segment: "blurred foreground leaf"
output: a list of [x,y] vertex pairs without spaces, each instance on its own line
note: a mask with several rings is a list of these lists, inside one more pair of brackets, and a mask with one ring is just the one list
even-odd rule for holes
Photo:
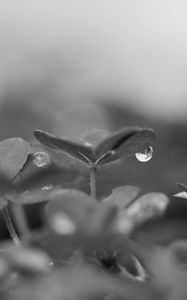
[[[54,225],[55,219],[59,221],[56,225],[60,224],[59,225],[59,233],[60,231],[60,226],[65,226],[64,220],[66,215],[66,225],[68,221],[67,218],[75,225],[75,231],[78,231],[80,235],[86,236],[88,238],[97,235],[101,235],[103,231],[108,230],[106,229],[111,227],[109,225],[114,218],[116,210],[114,206],[104,205],[98,203],[91,197],[82,192],[75,190],[71,190],[65,189],[55,193],[49,194],[48,198],[49,202],[46,207],[46,212],[47,218],[49,223],[56,232],[58,232],[58,228],[55,229],[52,225]],[[61,223],[60,223],[60,217],[61,217]],[[63,233],[63,227],[62,230]]]
[[113,189],[112,194],[108,197],[103,199],[103,202],[110,203],[115,205],[119,208],[126,208],[137,196],[140,190],[138,187],[132,186],[123,186]]
[[168,198],[165,194],[159,193],[149,193],[140,197],[125,209],[120,211],[119,212],[117,223],[117,227],[120,232],[126,233],[126,234],[130,232],[137,226],[147,221],[148,220],[159,216],[162,215],[166,208],[169,203],[169,199]]

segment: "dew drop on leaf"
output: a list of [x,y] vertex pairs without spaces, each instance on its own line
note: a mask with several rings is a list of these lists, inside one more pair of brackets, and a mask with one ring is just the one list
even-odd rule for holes
[[61,211],[61,212],[56,213],[51,220],[50,223],[51,226],[55,232],[61,235],[70,235],[75,233],[76,229],[76,227],[74,223],[67,214],[66,214]]
[[153,153],[153,149],[150,145],[148,148],[140,152],[137,152],[135,155],[137,159],[141,162],[145,162],[149,161],[152,157]]
[[50,165],[51,164],[51,160],[49,155],[45,152],[37,152],[33,154],[33,161],[34,165],[38,167],[39,168],[44,168]]

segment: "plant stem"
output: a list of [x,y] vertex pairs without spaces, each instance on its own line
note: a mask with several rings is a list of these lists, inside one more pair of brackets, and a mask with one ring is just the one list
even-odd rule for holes
[[7,205],[2,211],[3,216],[5,220],[6,225],[9,232],[10,236],[18,247],[20,244],[20,240],[16,232],[10,216],[9,211]]
[[89,165],[90,175],[90,195],[94,198],[96,199],[97,195],[96,188],[96,178],[97,166],[95,164],[91,164]]
[[30,232],[27,221],[25,214],[25,212],[23,206],[18,204],[12,204],[12,209],[14,216],[15,220],[18,230],[22,237],[25,237],[29,235],[30,233]]

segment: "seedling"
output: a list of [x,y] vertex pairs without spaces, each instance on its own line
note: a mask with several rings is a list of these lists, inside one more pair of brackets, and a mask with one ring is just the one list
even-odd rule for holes
[[[155,220],[163,214],[169,202],[168,197],[161,193],[148,193],[142,196],[138,187],[128,185],[115,188],[108,197],[98,197],[97,188],[97,171],[105,165],[134,156],[141,162],[148,162],[153,155],[155,132],[150,128],[128,127],[113,133],[100,130],[92,130],[75,142],[40,130],[35,130],[34,135],[40,143],[40,149],[34,152],[31,145],[19,138],[8,139],[0,143],[0,173],[2,182],[0,208],[3,214],[12,238],[18,247],[10,243],[2,244],[0,254],[0,294],[3,300],[8,300],[77,299],[141,299],[160,299],[166,292],[159,279],[159,273],[165,262],[165,269],[174,271],[178,263],[178,257],[183,262],[186,258],[185,254],[186,244],[180,243],[167,249],[147,248],[142,244],[131,239],[133,232],[148,221]],[[19,176],[23,182],[29,168],[36,167],[34,177],[41,171],[46,174],[52,168],[54,173],[59,169],[53,168],[54,163],[52,154],[46,150],[51,148],[58,152],[62,152],[86,165],[89,171],[90,183],[90,196],[76,189],[66,188],[60,184],[53,186],[52,182],[40,187],[31,187],[27,190],[23,191],[13,184]],[[35,205],[43,202],[43,227],[37,231],[26,228],[26,236],[22,227],[26,227],[26,220],[21,209],[23,205]],[[18,228],[23,234],[21,241],[16,232],[8,208],[16,205],[17,210],[13,210]],[[174,285],[173,277],[165,281],[165,286]]]
[[61,138],[55,136],[46,132],[39,130],[35,130],[34,134],[37,140],[44,145],[64,152],[65,151],[66,153],[74,158],[79,160],[86,164],[89,169],[90,173],[90,192],[93,198],[97,198],[96,183],[96,174],[98,167],[115,161],[121,159],[125,159],[132,155],[136,155],[137,159],[141,161],[148,161],[152,157],[154,140],[155,140],[155,133],[152,129],[133,127],[127,127],[112,134],[108,134],[107,132],[96,130],[91,131],[89,134],[85,135],[82,142],[78,141],[76,142]]

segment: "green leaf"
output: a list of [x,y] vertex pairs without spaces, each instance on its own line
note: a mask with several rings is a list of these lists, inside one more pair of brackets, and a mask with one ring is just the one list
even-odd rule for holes
[[108,137],[101,143],[97,147],[95,150],[95,155],[98,161],[98,164],[106,164],[118,159],[123,159],[133,155],[136,153],[144,150],[150,146],[153,146],[155,139],[155,133],[152,129],[135,127],[126,127],[112,134]]
[[28,143],[27,142],[20,138],[11,138],[0,142],[0,172],[6,179],[11,181],[22,169],[27,160],[29,154],[29,150],[30,148]]
[[87,163],[89,161],[87,160],[92,160],[92,150],[88,147],[80,143],[71,141],[66,139],[57,137],[51,134],[41,130],[34,130],[34,135],[39,142],[44,145],[58,150],[60,151],[64,151],[70,155],[71,156],[77,159]]
[[127,185],[129,186],[124,186],[118,187],[114,189],[113,190],[111,195],[103,200],[104,203],[110,203],[115,205],[120,209],[126,208],[137,196],[139,193],[140,189],[138,187]]

